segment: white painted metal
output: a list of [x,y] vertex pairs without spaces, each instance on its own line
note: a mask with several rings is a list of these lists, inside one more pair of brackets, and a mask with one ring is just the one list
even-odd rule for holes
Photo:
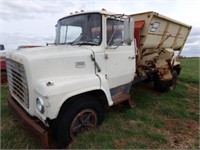
[[107,78],[108,84],[110,89],[115,87],[129,83],[132,81],[133,81],[135,72],[135,53],[133,44],[132,42],[132,46],[119,46],[119,47],[115,49],[111,49],[111,48],[106,50],[107,55],[108,59],[106,60],[107,70],[106,75],[107,73]]

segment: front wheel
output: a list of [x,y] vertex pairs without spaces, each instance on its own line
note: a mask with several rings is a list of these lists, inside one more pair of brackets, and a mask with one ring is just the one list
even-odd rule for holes
[[97,126],[101,124],[104,119],[104,112],[103,107],[102,107],[100,102],[98,101],[93,97],[88,96],[83,98],[75,100],[71,105],[65,112],[61,118],[62,119],[58,120],[57,133],[56,132],[57,136],[58,143],[60,148],[66,148],[68,145],[77,135],[96,127]]

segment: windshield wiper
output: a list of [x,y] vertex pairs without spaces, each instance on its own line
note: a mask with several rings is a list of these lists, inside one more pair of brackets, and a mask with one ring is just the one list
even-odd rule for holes
[[98,44],[94,42],[84,41],[80,41],[78,42],[71,42],[63,43],[59,43],[59,45],[73,45],[71,46],[76,45],[93,45],[91,46],[96,45],[97,47]]
[[75,43],[73,42],[69,42],[65,43],[58,43],[55,45],[68,45],[69,44],[70,45]]
[[78,41],[80,42],[75,42],[73,43],[72,41],[72,45],[96,45],[97,47],[98,44],[93,42],[85,41]]

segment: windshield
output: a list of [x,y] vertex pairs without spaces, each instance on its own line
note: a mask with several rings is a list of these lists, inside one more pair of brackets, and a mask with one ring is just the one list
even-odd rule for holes
[[101,30],[101,15],[97,13],[93,13],[89,14],[85,14],[73,16],[65,18],[62,19],[58,21],[57,28],[57,32],[55,44],[68,44],[77,45],[75,44],[82,45],[100,45],[101,43],[101,35],[102,37]]

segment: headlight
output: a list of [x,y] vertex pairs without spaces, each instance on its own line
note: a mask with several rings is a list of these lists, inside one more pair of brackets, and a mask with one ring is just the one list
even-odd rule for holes
[[39,96],[36,100],[36,105],[38,110],[43,114],[44,112],[44,102],[43,101]]

